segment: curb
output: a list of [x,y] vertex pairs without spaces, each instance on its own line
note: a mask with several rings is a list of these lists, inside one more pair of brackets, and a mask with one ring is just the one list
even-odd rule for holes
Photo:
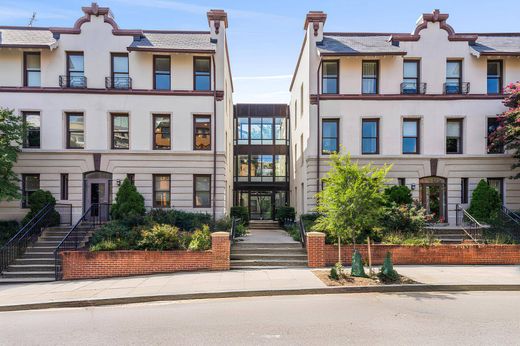
[[25,304],[0,306],[0,312],[49,309],[54,308],[68,308],[91,307],[143,303],[162,301],[174,301],[208,299],[250,297],[281,296],[306,295],[335,294],[376,293],[401,293],[424,292],[459,292],[482,291],[520,291],[520,284],[508,284],[504,285],[492,284],[442,285],[416,284],[410,285],[365,286],[298,289],[268,290],[197,293],[143,296],[96,299],[77,300],[58,302],[33,303]]

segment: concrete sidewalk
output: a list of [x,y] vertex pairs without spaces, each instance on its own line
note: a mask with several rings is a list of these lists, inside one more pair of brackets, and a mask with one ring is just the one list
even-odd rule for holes
[[[247,292],[270,291],[302,290],[329,289],[308,268],[296,269],[238,270],[219,272],[202,272],[180,273],[135,277],[92,280],[65,281],[42,283],[0,285],[0,308],[8,306],[64,302],[93,301],[107,299],[126,299],[131,303],[133,298],[142,297],[182,295],[186,296],[206,293],[241,292],[247,296]],[[424,284],[435,285],[520,285],[520,266],[395,266],[399,273]]]

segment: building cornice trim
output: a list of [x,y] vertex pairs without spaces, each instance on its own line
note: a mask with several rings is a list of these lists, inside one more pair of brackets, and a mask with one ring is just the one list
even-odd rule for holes
[[[352,94],[320,94],[319,97],[320,101],[335,100],[367,100],[390,101],[395,100],[399,101],[404,100],[437,100],[441,101],[450,100],[495,100],[493,99],[502,100],[505,96],[501,94],[495,94],[491,95],[485,94],[448,95],[440,94],[413,95],[405,94],[386,94],[374,95]],[[317,104],[317,94],[310,94],[310,100],[311,104]]]
[[[167,96],[203,96],[210,97],[214,96],[214,91],[182,90],[161,90],[139,89],[112,89],[90,88],[70,88],[48,87],[39,88],[29,87],[0,87],[0,92],[8,93],[12,92],[13,93],[51,93],[74,94],[95,94],[118,95],[144,95]],[[216,90],[217,97],[217,101],[222,101],[224,94],[224,90]]]

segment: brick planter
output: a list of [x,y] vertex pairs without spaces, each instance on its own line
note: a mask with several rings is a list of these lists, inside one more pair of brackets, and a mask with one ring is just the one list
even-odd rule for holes
[[188,251],[184,250],[164,251],[139,251],[133,250],[88,252],[90,251],[65,251],[60,253],[62,260],[63,280],[116,277],[185,271],[210,270],[229,270],[230,264],[230,249],[229,232],[214,232],[212,236],[212,249],[207,251]]
[[[387,252],[391,251],[394,264],[411,265],[511,265],[520,264],[520,245],[481,245],[471,244],[449,245],[418,246],[396,245],[383,245],[377,244],[371,246],[372,262],[373,266],[382,264]],[[308,266],[314,268],[332,266],[337,262],[338,254],[338,248],[334,245],[325,244],[325,234],[317,232],[308,232],[307,239]],[[350,265],[353,251],[353,245],[343,245],[341,249],[343,265]],[[367,245],[357,245],[356,249],[361,253],[364,260],[368,261]]]

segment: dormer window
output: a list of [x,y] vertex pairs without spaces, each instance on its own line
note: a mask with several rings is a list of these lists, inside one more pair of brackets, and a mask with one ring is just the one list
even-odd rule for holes
[[24,86],[29,87],[41,87],[41,57],[39,52],[24,52]]

